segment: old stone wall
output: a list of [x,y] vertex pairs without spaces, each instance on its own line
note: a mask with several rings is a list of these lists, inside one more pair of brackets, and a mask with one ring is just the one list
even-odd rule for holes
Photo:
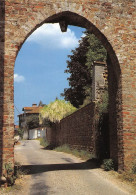
[[56,130],[57,124],[55,124],[51,127],[46,128],[46,139],[51,146],[56,146]]
[[102,98],[101,97],[102,93],[107,86],[108,86],[107,77],[107,65],[105,63],[101,62],[94,62],[92,66],[92,101],[100,101],[98,100]]
[[[135,42],[136,36],[135,37],[136,25],[136,7],[135,0],[130,0],[126,1],[122,0],[107,0],[105,3],[105,0],[50,0],[46,1],[44,0],[1,0],[0,3],[0,143],[1,151],[0,155],[1,171],[3,176],[2,166],[3,168],[5,163],[10,163],[14,165],[13,143],[14,127],[14,66],[17,54],[27,37],[37,28],[44,23],[53,23],[58,22],[64,19],[69,25],[74,25],[87,28],[91,32],[95,34],[102,42],[106,49],[110,58],[112,66],[111,70],[116,75],[117,81],[117,87],[116,96],[113,96],[114,100],[112,101],[117,105],[114,105],[117,120],[116,127],[118,143],[117,150],[118,159],[121,169],[126,169],[131,167],[133,162],[136,160],[136,142],[135,138],[136,134],[136,60],[136,46]],[[110,88],[110,93],[114,93],[114,89]],[[110,85],[114,85],[114,80],[111,80]],[[110,108],[110,112],[114,111]],[[114,119],[111,118],[113,124]]]
[[[55,139],[56,145],[61,145],[68,144],[70,147],[80,149],[85,149],[93,153],[95,153],[95,149],[94,145],[95,140],[93,139],[95,138],[94,135],[95,128],[94,127],[94,117],[95,105],[94,103],[90,103],[90,104],[82,108],[70,115],[60,121],[60,123],[56,124],[55,127],[52,128],[48,130],[47,135],[48,133],[48,137],[47,138],[50,144],[54,144],[54,141]],[[56,135],[54,138],[54,134]]]

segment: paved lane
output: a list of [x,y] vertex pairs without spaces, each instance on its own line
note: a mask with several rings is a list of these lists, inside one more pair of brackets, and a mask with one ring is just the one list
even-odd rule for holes
[[29,181],[28,190],[25,195],[65,195],[127,195],[129,194],[118,187],[114,184],[103,177],[103,176],[99,175],[97,171],[95,173],[95,167],[92,163],[87,163],[71,155],[58,152],[45,150],[40,146],[38,141],[22,141],[20,146],[16,146],[15,150],[17,157],[20,156],[22,157],[16,160],[23,162],[24,168],[29,170],[28,174],[31,175],[31,181]]

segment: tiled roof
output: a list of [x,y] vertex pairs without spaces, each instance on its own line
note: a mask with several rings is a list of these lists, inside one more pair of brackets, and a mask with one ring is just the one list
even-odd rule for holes
[[19,125],[14,125],[14,126],[17,130],[19,127]]
[[19,117],[22,116],[23,118],[24,115],[33,114],[39,114],[40,113],[40,109],[44,107],[40,106],[37,106],[36,104],[32,104],[32,107],[25,107],[21,110],[25,112],[23,113],[18,115]]
[[39,113],[41,108],[43,107],[39,106],[40,107],[37,106],[33,107],[24,107],[22,110],[26,113]]

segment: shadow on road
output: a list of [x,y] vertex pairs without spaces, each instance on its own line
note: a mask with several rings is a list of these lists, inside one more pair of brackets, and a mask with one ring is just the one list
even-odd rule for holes
[[23,172],[26,172],[27,175],[30,175],[40,173],[52,171],[69,170],[81,170],[94,169],[99,167],[99,163],[94,161],[95,160],[91,160],[84,162],[80,163],[76,163],[56,164],[35,165],[23,165],[21,169],[22,169]]

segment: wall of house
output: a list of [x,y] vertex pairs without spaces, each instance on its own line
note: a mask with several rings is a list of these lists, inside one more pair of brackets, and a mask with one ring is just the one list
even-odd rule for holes
[[46,129],[38,128],[34,129],[30,129],[29,132],[29,140],[40,138],[45,138],[46,136]]
[[37,136],[38,132],[37,134],[37,129],[31,129],[33,130],[29,130],[29,138],[30,140],[35,139],[39,136]]
[[49,129],[47,132],[47,137],[48,141],[52,144],[60,145],[67,144],[71,146],[72,148],[83,149],[87,149],[88,151],[95,152],[94,141],[95,143],[94,136],[94,116],[95,104],[93,103],[91,103],[86,106],[82,108],[70,115],[60,121],[61,122],[53,126],[53,128]]

